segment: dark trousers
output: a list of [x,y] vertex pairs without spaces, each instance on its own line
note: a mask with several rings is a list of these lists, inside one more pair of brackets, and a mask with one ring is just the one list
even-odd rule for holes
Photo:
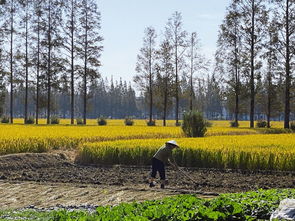
[[151,176],[152,178],[156,178],[156,175],[158,171],[160,175],[160,177],[161,181],[166,179],[165,172],[165,166],[163,162],[155,158],[152,158],[152,169]]

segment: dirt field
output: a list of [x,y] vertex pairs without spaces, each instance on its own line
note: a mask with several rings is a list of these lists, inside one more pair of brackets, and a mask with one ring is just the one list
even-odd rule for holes
[[5,209],[26,208],[24,207],[45,208],[54,207],[58,205],[67,206],[94,205],[115,205],[122,202],[142,201],[152,199],[158,199],[168,196],[188,193],[197,195],[201,197],[213,197],[221,193],[246,191],[261,188],[294,188],[295,173],[264,172],[234,171],[229,170],[224,171],[201,169],[185,169],[187,174],[197,182],[195,183],[168,167],[167,176],[169,180],[169,184],[165,190],[161,190],[158,185],[154,188],[149,188],[146,182],[149,171],[149,167],[129,167],[116,165],[111,167],[97,167],[81,165],[74,162],[75,156],[75,152],[55,152],[57,153],[37,154],[21,154],[9,155],[0,157],[0,193],[1,197],[0,208]]

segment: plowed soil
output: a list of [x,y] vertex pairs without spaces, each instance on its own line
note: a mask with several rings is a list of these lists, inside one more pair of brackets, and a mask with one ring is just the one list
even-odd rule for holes
[[265,189],[272,188],[294,188],[295,173],[291,172],[278,172],[262,171],[258,172],[229,170],[221,170],[186,168],[181,168],[187,176],[168,167],[167,170],[167,175],[169,182],[166,189],[162,190],[158,185],[152,189],[148,187],[147,180],[150,169],[149,167],[138,167],[114,165],[115,166],[101,166],[81,165],[75,162],[75,152],[57,152],[55,153],[33,154],[17,154],[4,156],[0,157],[0,194],[1,198],[0,205],[0,209],[11,209],[28,207],[43,208],[54,207],[57,205],[69,206],[92,205],[115,205],[122,202],[140,201],[154,199],[158,199],[168,196],[188,193],[197,195],[200,197],[214,197],[220,193],[250,191],[261,188]]

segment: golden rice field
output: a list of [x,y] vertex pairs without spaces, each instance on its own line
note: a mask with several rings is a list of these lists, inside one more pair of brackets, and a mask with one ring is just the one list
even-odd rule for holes
[[[81,158],[84,162],[118,164],[122,163],[143,164],[148,164],[151,157],[155,151],[165,140],[173,138],[178,140],[183,147],[175,155],[179,163],[184,166],[211,167],[223,168],[274,169],[293,169],[293,156],[294,142],[295,138],[293,134],[278,135],[264,135],[261,133],[281,133],[288,132],[280,129],[282,122],[273,123],[275,128],[271,130],[265,129],[251,129],[247,128],[248,122],[240,122],[241,128],[231,128],[228,121],[212,121],[213,126],[209,128],[206,134],[206,138],[193,139],[185,138],[180,127],[172,126],[175,121],[167,121],[170,126],[164,127],[161,126],[151,127],[146,126],[145,120],[135,120],[135,126],[124,126],[124,120],[108,120],[108,126],[98,126],[95,120],[88,120],[89,125],[85,126],[69,125],[69,120],[61,120],[61,125],[42,125],[47,122],[42,118],[41,125],[23,125],[22,119],[16,119],[15,124],[0,124],[0,155],[25,152],[45,152],[54,149],[79,149]],[[289,162],[283,164],[283,159]],[[234,135],[245,135],[243,136],[232,136]]]
[[158,127],[136,126],[131,127],[123,126],[66,126],[62,125],[50,126],[20,125],[0,125],[0,154],[16,153],[21,152],[43,152],[52,149],[77,148],[80,143],[87,142],[94,142],[112,140],[130,139],[153,138],[184,137],[179,127]]
[[[22,119],[16,119],[14,125],[6,124],[0,124],[0,155],[12,153],[29,152],[44,152],[53,149],[62,149],[77,148],[79,144],[87,142],[97,142],[113,140],[140,139],[144,139],[151,138],[155,139],[172,137],[179,138],[184,136],[180,127],[171,126],[165,127],[160,126],[152,127],[145,126],[145,120],[135,120],[135,126],[125,126],[123,120],[109,120],[107,126],[96,126],[96,120],[88,120],[89,123],[94,125],[81,126],[73,125],[66,125],[68,120],[62,120],[60,125],[22,125]],[[222,127],[222,123],[218,122],[219,125],[208,128],[206,136],[227,135],[235,135],[256,134],[260,132],[254,129],[242,128],[238,128]],[[42,119],[41,123],[46,123],[45,119]],[[174,123],[174,121],[169,121],[170,125]]]
[[[180,127],[165,127],[131,126],[75,126],[55,125],[46,126],[24,125],[0,125],[0,155],[12,153],[27,152],[44,152],[53,149],[68,149],[77,148],[79,144],[86,142],[97,142],[113,140],[140,139],[144,139],[151,138],[155,139],[160,138],[167,138],[174,137],[179,138],[184,136]],[[208,129],[207,136],[221,135],[238,134],[240,135],[249,134],[256,134],[257,131],[249,129],[225,128],[212,127]]]
[[[174,156],[179,165],[190,167],[219,168],[245,169],[254,170],[260,169],[263,170],[295,170],[295,134],[288,134],[260,135],[230,136],[214,136],[202,138],[182,138],[176,139],[181,147],[174,152]],[[138,139],[136,140],[128,140],[112,141],[96,143],[86,143],[81,146],[79,155],[82,162],[96,164],[119,164],[148,165],[152,156],[159,147],[164,144],[167,139]]]

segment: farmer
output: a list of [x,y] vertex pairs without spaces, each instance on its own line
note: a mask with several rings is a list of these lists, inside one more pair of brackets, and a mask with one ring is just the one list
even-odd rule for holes
[[165,164],[169,163],[170,164],[178,171],[178,167],[176,163],[174,158],[172,156],[172,150],[176,148],[179,148],[178,144],[173,140],[166,142],[165,145],[160,148],[155,154],[152,159],[152,169],[149,184],[150,188],[155,186],[154,180],[156,177],[157,172],[159,172],[160,176],[161,184],[161,188],[164,189],[165,187],[165,178],[166,180],[165,171]]

